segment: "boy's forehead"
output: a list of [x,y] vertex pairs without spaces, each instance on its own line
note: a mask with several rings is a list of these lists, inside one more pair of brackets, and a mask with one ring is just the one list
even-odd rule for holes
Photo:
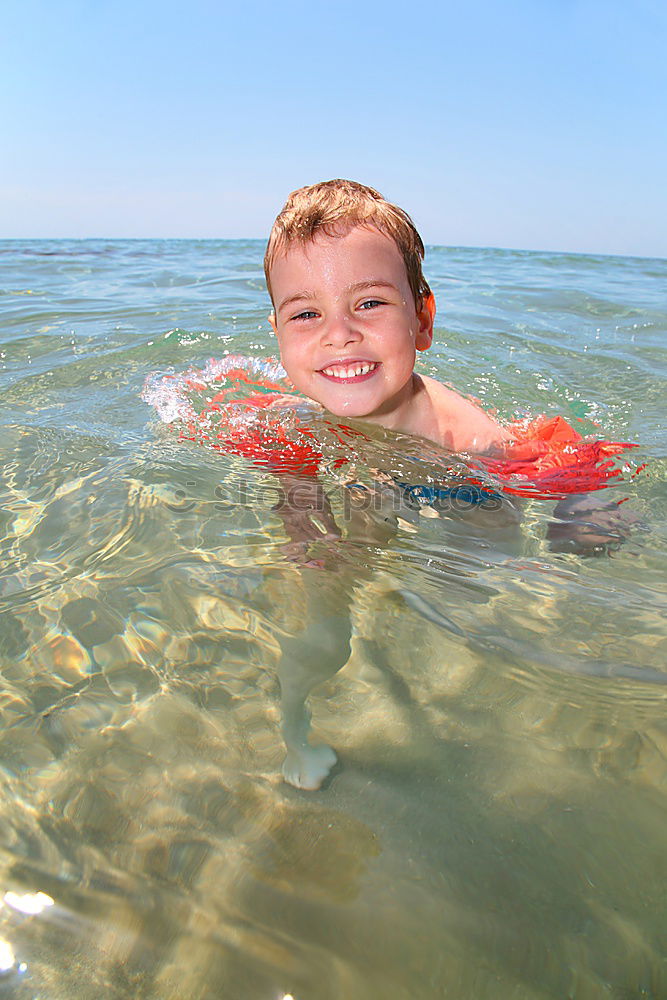
[[354,225],[330,233],[319,229],[309,241],[292,241],[274,260],[270,271],[272,281],[289,278],[298,272],[324,276],[331,275],[331,269],[335,267],[336,271],[347,270],[354,272],[366,271],[370,273],[380,265],[394,269],[399,268],[407,278],[405,264],[398,248],[393,239],[372,225]]

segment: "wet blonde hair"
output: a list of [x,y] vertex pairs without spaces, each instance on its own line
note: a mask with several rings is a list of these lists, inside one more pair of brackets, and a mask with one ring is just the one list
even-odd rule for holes
[[404,261],[410,286],[417,309],[421,308],[424,299],[432,293],[422,271],[424,244],[411,218],[403,209],[388,201],[375,189],[350,180],[335,179],[300,188],[291,193],[275,221],[270,234],[264,260],[264,267],[267,286],[273,302],[270,273],[277,256],[286,253],[292,244],[297,243],[303,246],[312,240],[318,231],[333,237],[344,235],[356,225],[371,226],[394,241]]

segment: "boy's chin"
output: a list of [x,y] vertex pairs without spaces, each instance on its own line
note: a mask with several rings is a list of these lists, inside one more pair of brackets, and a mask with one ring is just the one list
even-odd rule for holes
[[324,408],[335,417],[341,419],[355,419],[371,422],[377,422],[378,419],[374,413],[370,412],[364,407],[349,405],[334,407],[329,406],[325,403],[323,403]]

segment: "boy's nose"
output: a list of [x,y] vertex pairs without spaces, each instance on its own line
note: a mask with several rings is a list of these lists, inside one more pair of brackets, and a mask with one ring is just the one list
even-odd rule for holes
[[332,318],[326,325],[323,337],[324,342],[328,346],[335,346],[340,347],[358,341],[361,335],[356,326],[352,317],[348,315]]

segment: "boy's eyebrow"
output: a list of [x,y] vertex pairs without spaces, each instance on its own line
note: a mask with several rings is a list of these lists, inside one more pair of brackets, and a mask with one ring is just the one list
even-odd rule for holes
[[353,284],[349,289],[349,291],[354,292],[375,287],[384,287],[398,290],[393,283],[382,279],[374,279],[370,279],[364,280]]
[[279,312],[288,305],[298,301],[307,300],[314,298],[314,293],[304,290],[293,294],[285,298],[278,306],[276,311]]
[[[365,289],[386,287],[398,291],[397,287],[394,284],[383,279],[376,279],[370,278],[354,283],[346,290],[353,293],[361,291]],[[315,298],[315,293],[308,290],[304,290],[295,293],[285,298],[278,306],[276,311],[279,312],[287,306],[299,301],[308,300]]]

